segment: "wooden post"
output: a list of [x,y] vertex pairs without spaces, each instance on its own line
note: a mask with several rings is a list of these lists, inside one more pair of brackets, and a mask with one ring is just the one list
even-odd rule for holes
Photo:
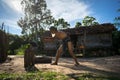
[[84,30],[84,37],[83,44],[84,46],[83,51],[83,55],[85,55],[86,47],[86,30]]

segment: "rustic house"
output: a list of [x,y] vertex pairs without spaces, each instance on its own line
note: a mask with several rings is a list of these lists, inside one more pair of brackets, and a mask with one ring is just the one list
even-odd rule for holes
[[[112,31],[116,30],[115,29],[114,25],[109,23],[105,24],[104,24],[92,26],[82,26],[78,28],[72,28],[61,30],[64,31],[70,35],[72,42],[74,46],[75,53],[78,54],[89,55],[87,54],[92,55],[105,55],[111,51],[112,45]],[[49,31],[46,31],[43,36],[44,47],[44,51],[45,50],[47,55],[51,55],[55,54],[55,52],[57,48],[57,43],[58,43],[57,41],[53,41],[49,39],[46,38],[51,36],[51,35]]]

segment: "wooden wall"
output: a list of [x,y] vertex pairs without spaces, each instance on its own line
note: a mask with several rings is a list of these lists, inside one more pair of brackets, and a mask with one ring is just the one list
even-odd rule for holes
[[[86,37],[84,35],[78,36],[78,44],[84,44],[86,48],[90,48],[99,47],[111,47],[112,45],[112,34],[108,33],[100,33],[102,34],[98,33],[100,34],[86,34]],[[87,39],[84,40],[85,37]]]

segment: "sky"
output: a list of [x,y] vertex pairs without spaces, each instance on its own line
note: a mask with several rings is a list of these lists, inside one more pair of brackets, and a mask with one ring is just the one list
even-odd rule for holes
[[[51,10],[52,14],[52,16],[56,19],[63,18],[73,27],[75,26],[76,22],[81,22],[85,16],[92,16],[96,18],[97,19],[95,20],[101,24],[106,23],[114,23],[114,18],[118,16],[120,16],[120,13],[116,10],[120,8],[120,0],[46,0],[47,6],[47,8]],[[17,25],[17,21],[22,17],[24,16],[24,12],[23,12],[21,4],[20,5],[21,0],[0,0],[0,27],[3,22],[6,27],[7,31],[9,31],[9,33],[21,35],[21,28]]]

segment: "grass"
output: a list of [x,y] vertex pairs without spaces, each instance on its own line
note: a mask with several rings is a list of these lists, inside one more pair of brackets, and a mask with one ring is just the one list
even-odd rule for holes
[[41,71],[37,71],[39,72],[30,72],[21,74],[17,74],[13,73],[13,74],[4,73],[0,73],[0,80],[69,80],[69,78],[65,75],[55,72],[49,71],[43,71],[45,72]]
[[115,77],[103,76],[98,75],[89,73],[85,73],[70,75],[64,75],[60,73],[49,71],[38,71],[36,72],[29,72],[21,74],[17,74],[13,73],[13,74],[4,73],[0,73],[0,80],[72,80],[70,79],[74,80],[72,79],[77,80],[120,80],[120,78]]

